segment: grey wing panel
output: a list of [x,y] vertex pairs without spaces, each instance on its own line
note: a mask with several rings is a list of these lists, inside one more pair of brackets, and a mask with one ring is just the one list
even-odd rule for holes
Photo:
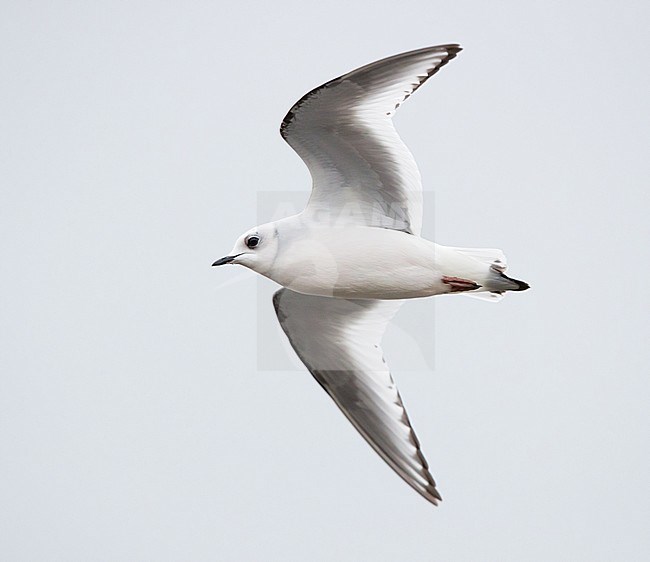
[[458,45],[442,45],[404,53],[372,63],[326,83],[308,93],[292,107],[282,123],[281,134],[308,166],[313,180],[312,196],[306,210],[316,217],[328,213],[343,213],[358,224],[391,228],[419,235],[422,218],[422,199],[420,174],[412,155],[395,130],[391,118],[398,106],[431,76],[456,56],[461,49]]
[[273,297],[277,317],[293,348],[314,377],[364,438],[398,475],[431,503],[436,504],[441,498],[437,490],[397,389],[383,357],[380,342],[388,322],[401,304],[393,301],[349,300],[304,295],[282,288]]

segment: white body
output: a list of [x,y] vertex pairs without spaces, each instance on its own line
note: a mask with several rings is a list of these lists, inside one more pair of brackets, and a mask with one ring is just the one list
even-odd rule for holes
[[[497,290],[501,287],[491,287],[490,280],[494,275],[489,266],[452,248],[442,246],[411,234],[383,228],[358,226],[331,227],[308,226],[297,216],[276,223],[279,250],[269,269],[261,273],[283,286],[303,294],[344,298],[381,299],[403,299],[432,296],[451,292],[451,286],[442,281],[443,276],[454,276],[470,279],[483,287],[479,290]],[[300,237],[295,236],[294,232],[300,232]]]

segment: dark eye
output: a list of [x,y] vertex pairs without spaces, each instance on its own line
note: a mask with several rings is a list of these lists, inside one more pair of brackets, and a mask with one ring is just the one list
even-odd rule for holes
[[259,245],[260,239],[257,235],[250,235],[245,241],[245,245],[246,243],[247,247],[252,249]]

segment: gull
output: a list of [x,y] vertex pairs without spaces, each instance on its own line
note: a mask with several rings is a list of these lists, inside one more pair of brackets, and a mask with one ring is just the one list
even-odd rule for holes
[[310,199],[302,213],[252,228],[240,236],[231,252],[212,265],[240,264],[282,285],[272,298],[278,320],[296,354],[364,439],[405,482],[435,506],[442,500],[381,350],[381,340],[388,323],[405,299],[445,294],[464,294],[497,301],[505,292],[526,290],[529,284],[505,276],[506,258],[500,249],[445,247],[422,238],[422,189],[420,173],[413,157],[394,129],[392,118],[397,108],[429,78],[458,55],[462,48],[455,43],[413,50],[374,62],[332,80],[305,94],[288,112],[281,124],[281,135],[307,165],[313,181]]

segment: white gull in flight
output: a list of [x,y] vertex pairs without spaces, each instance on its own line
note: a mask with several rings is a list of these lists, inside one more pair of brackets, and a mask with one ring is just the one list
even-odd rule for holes
[[306,163],[313,179],[312,192],[306,208],[300,214],[255,227],[241,236],[228,256],[215,261],[213,265],[241,264],[284,286],[272,297],[277,316],[296,354],[361,435],[402,479],[434,505],[441,499],[379,345],[387,325],[404,299],[454,293],[498,300],[507,291],[524,291],[529,285],[505,276],[506,260],[501,250],[445,247],[421,238],[422,208],[421,177],[413,157],[396,132],[391,119],[396,109],[419,87],[460,52],[460,45],[450,44],[420,49],[379,60],[328,82],[306,94],[292,107],[281,124],[281,135]]

